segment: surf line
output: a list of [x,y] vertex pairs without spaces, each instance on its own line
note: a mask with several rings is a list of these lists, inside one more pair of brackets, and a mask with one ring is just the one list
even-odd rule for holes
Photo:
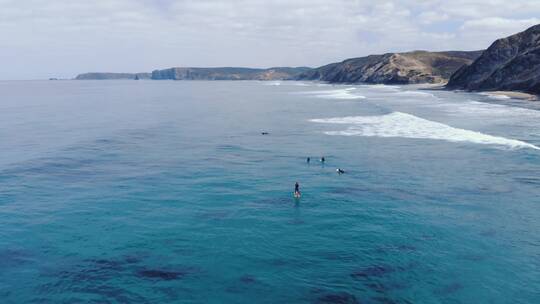
[[393,112],[389,114],[376,116],[358,116],[342,117],[319,119],[310,119],[311,122],[327,124],[341,124],[350,125],[347,129],[339,131],[326,131],[325,134],[330,135],[375,137],[392,137],[422,139],[443,140],[451,142],[466,142],[480,144],[496,145],[509,147],[514,149],[519,148],[528,148],[540,150],[540,147],[534,145],[523,141],[485,134],[480,132],[457,128],[438,122],[432,121],[409,114],[400,112]]

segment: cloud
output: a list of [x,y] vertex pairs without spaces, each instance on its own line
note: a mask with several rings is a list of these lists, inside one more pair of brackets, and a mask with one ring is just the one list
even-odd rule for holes
[[449,19],[449,15],[448,14],[431,11],[427,11],[422,13],[418,15],[418,17],[421,23],[426,24],[431,24],[433,23],[445,21]]
[[453,1],[397,0],[364,1],[360,0],[160,0],[0,0],[0,62],[3,68],[0,72],[0,78],[45,78],[50,76],[71,77],[78,73],[88,71],[149,71],[155,68],[175,66],[237,66],[320,65],[330,62],[367,54],[418,49],[442,50],[447,49],[477,49],[487,47],[493,40],[522,30],[539,21],[535,16],[540,16],[540,2],[536,0],[505,1],[499,0],[457,0]]
[[482,32],[489,31],[496,31],[504,35],[504,33],[512,33],[524,30],[524,29],[540,23],[540,19],[536,18],[522,19],[508,19],[497,17],[492,17],[488,18],[485,18],[465,21],[460,29],[463,31],[478,31]]

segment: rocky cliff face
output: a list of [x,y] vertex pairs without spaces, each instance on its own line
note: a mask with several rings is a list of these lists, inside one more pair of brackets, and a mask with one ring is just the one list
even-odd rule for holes
[[134,79],[150,79],[151,75],[150,73],[101,73],[86,73],[77,75],[75,79],[78,80],[107,80]]
[[477,59],[470,65],[460,69],[451,77],[447,87],[451,89],[480,90],[513,90],[522,91],[535,94],[540,94],[540,25],[536,25],[523,32],[496,41]]
[[244,68],[224,67],[222,68],[173,68],[153,71],[151,78],[155,80],[171,79],[172,80],[282,80],[293,79],[299,74],[310,69],[302,66],[293,68],[285,67],[280,67],[265,69]]
[[481,54],[481,51],[463,52],[437,52],[415,51],[406,53],[389,53],[381,55],[372,55],[364,57],[349,59],[339,63],[335,63],[311,70],[301,74],[296,78],[299,80],[313,80],[326,81],[334,83],[362,83],[385,84],[444,83],[454,72],[464,65],[469,64]]

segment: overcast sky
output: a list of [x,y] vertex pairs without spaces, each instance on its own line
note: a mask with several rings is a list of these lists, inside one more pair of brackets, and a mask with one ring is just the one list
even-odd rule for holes
[[239,66],[260,67],[283,66],[314,66],[370,54],[421,49],[432,50],[471,50],[487,48],[495,39],[521,31],[532,25],[540,23],[540,0],[380,0],[376,1],[360,0],[0,0],[0,79],[36,79],[52,77],[72,78],[79,73],[90,71],[137,72],[176,66]]

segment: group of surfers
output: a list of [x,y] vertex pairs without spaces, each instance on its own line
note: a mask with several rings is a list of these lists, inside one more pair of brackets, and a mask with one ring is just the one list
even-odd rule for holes
[[[294,196],[295,198],[299,198],[301,196],[300,187],[299,183],[297,181],[295,184],[294,192]],[[340,175],[345,173],[345,171],[340,168],[337,168],[336,171]],[[320,162],[324,164],[325,162],[326,161],[324,156],[323,155],[320,159]],[[309,164],[311,160],[311,158],[309,157],[307,157],[306,162]]]

